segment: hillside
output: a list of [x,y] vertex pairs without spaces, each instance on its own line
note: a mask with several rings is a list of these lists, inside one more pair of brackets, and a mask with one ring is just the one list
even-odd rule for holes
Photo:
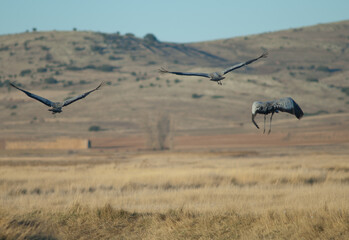
[[[347,123],[349,99],[349,20],[337,23],[323,24],[309,27],[214,41],[185,44],[170,43],[158,41],[154,35],[149,34],[143,38],[138,38],[130,34],[125,35],[90,32],[35,32],[0,36],[0,112],[0,130],[3,138],[27,137],[61,135],[95,136],[96,133],[87,132],[91,125],[98,125],[104,130],[97,134],[108,136],[118,136],[142,133],[149,122],[156,121],[157,116],[169,115],[176,134],[225,133],[239,133],[250,132],[260,134],[250,122],[250,111],[252,102],[256,100],[269,100],[287,96],[293,97],[303,109],[307,116],[317,116],[320,120],[324,114],[339,114],[345,116],[343,121]],[[160,75],[156,69],[167,65],[169,69],[185,71],[214,71],[257,56],[265,49],[269,51],[269,57],[229,74],[221,86],[202,78],[167,75]],[[93,88],[102,81],[107,81],[107,86],[78,103],[66,107],[60,115],[51,115],[45,106],[27,97],[22,93],[7,87],[9,81],[19,84],[28,90],[42,96],[58,101]],[[297,121],[291,115],[279,114],[274,119],[275,131],[283,131],[283,126],[289,126],[300,131],[309,127],[307,120]],[[321,126],[326,126],[326,122],[320,122]],[[262,116],[256,120],[262,123]]]

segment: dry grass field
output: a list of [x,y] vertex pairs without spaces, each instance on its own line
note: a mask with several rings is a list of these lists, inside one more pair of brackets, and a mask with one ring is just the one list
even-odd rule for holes
[[[73,31],[32,32],[0,36],[0,240],[18,239],[39,240],[82,239],[349,239],[349,74],[349,21],[334,23],[229,39],[186,44],[162,42],[152,38],[141,38],[128,34],[107,34],[96,32]],[[251,105],[254,100],[266,101],[288,96],[294,98],[306,115],[299,121],[287,113],[275,114],[273,120],[273,129],[270,135],[264,134],[251,123]],[[222,86],[199,77],[188,78],[172,75],[162,75],[157,72],[162,65],[171,70],[201,72],[216,71],[257,56],[264,50],[269,50],[269,57],[228,74]],[[65,108],[61,114],[51,115],[46,107],[9,86],[8,82],[14,82],[25,89],[54,101],[60,101],[96,87],[103,80],[107,85],[84,99]],[[256,121],[263,128],[263,116],[258,115]],[[74,147],[72,142],[83,142],[82,147]],[[89,141],[92,148],[84,149]]]
[[259,148],[240,150],[225,150],[207,151],[203,150],[152,152],[137,151],[123,152],[93,149],[74,153],[61,151],[55,154],[46,151],[36,152],[7,151],[1,153],[0,164],[0,239],[198,239],[349,239],[349,177],[348,144],[333,146],[301,147]]

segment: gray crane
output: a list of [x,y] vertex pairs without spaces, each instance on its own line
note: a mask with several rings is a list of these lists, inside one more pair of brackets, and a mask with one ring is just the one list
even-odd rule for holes
[[86,97],[86,96],[95,91],[99,89],[104,83],[103,81],[99,86],[94,89],[77,96],[68,99],[62,102],[53,102],[47,99],[29,92],[20,88],[16,86],[12,83],[10,83],[11,86],[23,92],[28,96],[34,99],[39,101],[44,104],[52,108],[47,110],[52,112],[52,114],[53,114],[62,112],[62,108],[74,102]]
[[255,117],[257,114],[264,114],[264,129],[263,133],[265,133],[265,129],[266,115],[270,113],[271,113],[270,122],[270,128],[268,134],[271,132],[271,124],[274,113],[278,113],[280,111],[289,113],[295,116],[296,116],[297,119],[301,119],[303,115],[304,115],[302,110],[296,102],[290,97],[285,97],[287,98],[282,98],[274,101],[270,101],[262,102],[257,101],[253,102],[252,107],[252,121],[257,128],[259,129],[259,127],[255,121]]
[[196,76],[205,77],[210,79],[210,81],[214,81],[218,83],[220,85],[222,85],[221,80],[225,79],[224,75],[234,70],[242,67],[252,63],[256,61],[261,58],[265,58],[268,56],[268,52],[267,51],[263,53],[263,54],[256,58],[234,65],[219,72],[205,73],[184,72],[175,72],[169,71],[163,67],[162,66],[159,70],[160,73],[169,73],[178,75],[191,76]]

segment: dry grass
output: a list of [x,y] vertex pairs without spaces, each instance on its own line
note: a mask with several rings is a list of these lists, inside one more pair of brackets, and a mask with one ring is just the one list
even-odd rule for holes
[[347,239],[349,235],[349,165],[346,154],[333,154],[311,153],[294,156],[285,155],[275,156],[263,156],[240,152],[208,153],[174,153],[145,153],[136,155],[114,156],[104,156],[114,161],[86,161],[86,157],[77,154],[66,156],[65,162],[75,161],[75,165],[34,164],[2,165],[0,171],[0,239],[189,239]]

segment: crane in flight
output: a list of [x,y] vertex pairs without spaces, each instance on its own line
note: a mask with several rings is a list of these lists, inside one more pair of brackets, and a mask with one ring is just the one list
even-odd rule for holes
[[168,71],[166,68],[162,67],[159,70],[160,73],[169,73],[177,75],[192,76],[196,76],[205,77],[210,79],[210,81],[214,81],[218,83],[220,85],[222,85],[221,80],[225,79],[224,75],[234,70],[242,67],[252,63],[262,58],[266,58],[268,56],[268,52],[266,51],[258,57],[232,66],[225,69],[224,70],[210,73],[205,73],[185,72],[178,72]]
[[91,93],[97,90],[103,85],[104,85],[104,82],[102,82],[94,89],[77,96],[70,98],[62,102],[54,102],[42,97],[22,89],[16,86],[12,83],[10,83],[11,86],[23,92],[28,96],[46,105],[52,108],[50,108],[47,110],[52,112],[52,114],[53,114],[62,112],[62,108],[74,102],[84,98]]

